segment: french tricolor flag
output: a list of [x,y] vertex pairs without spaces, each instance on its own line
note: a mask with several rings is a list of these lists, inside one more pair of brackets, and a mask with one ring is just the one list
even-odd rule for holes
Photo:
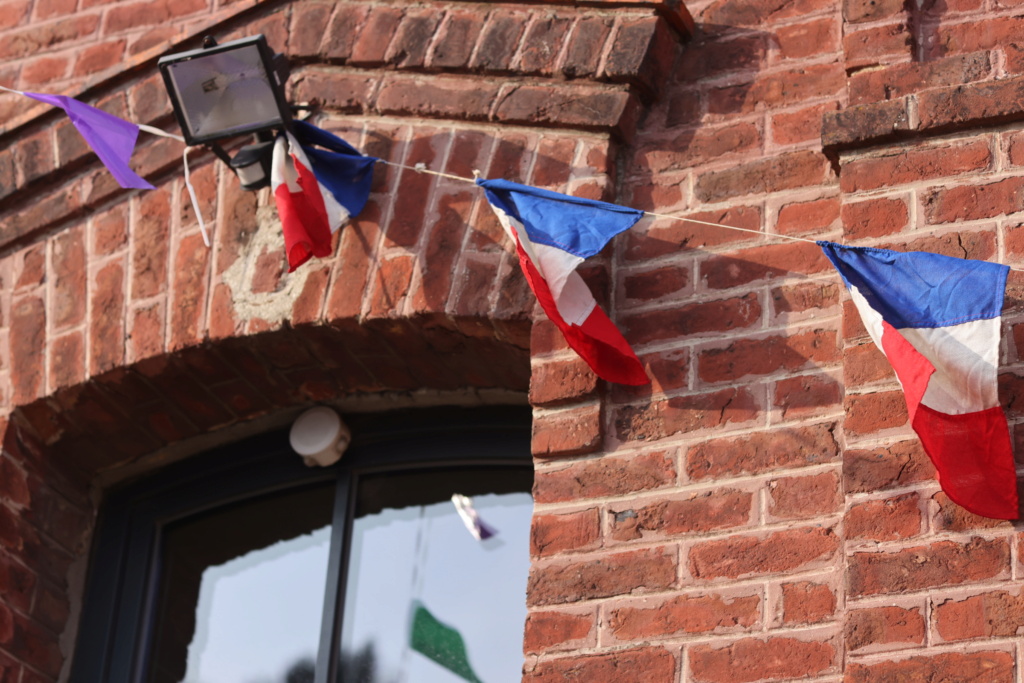
[[841,275],[872,339],[888,358],[904,390],[911,424],[936,468],[940,485],[951,499],[969,511],[989,518],[1016,519],[1019,515],[1015,465],[1007,422],[998,400],[997,379],[1002,309],[1008,266],[921,252],[900,253],[882,249],[843,246],[828,241],[818,243]]
[[504,180],[478,180],[477,184],[484,188],[487,198],[504,229],[515,243],[521,267],[529,284],[549,319],[560,329],[568,343],[602,379],[622,384],[641,385],[650,382],[639,360],[617,328],[600,308],[576,268],[587,258],[600,252],[611,238],[633,226],[643,215],[642,211],[603,202],[569,196]]
[[374,158],[363,156],[341,139],[308,123],[293,121],[294,133],[286,131],[276,139],[271,170],[271,184],[281,221],[290,273],[313,256],[324,257],[331,255],[333,234],[352,216],[358,215],[365,205],[371,189]]

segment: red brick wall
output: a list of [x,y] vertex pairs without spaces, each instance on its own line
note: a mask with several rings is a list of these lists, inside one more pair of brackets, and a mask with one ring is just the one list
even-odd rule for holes
[[[1016,43],[1024,7],[1002,0],[910,3],[894,0],[721,0],[679,3],[601,1],[589,5],[435,2],[114,3],[5,0],[0,8],[0,84],[72,94],[139,122],[172,126],[154,62],[158,54],[191,47],[207,31],[223,39],[260,32],[292,58],[291,98],[320,104],[320,122],[371,154],[464,176],[481,173],[760,232],[755,235],[666,219],[644,220],[584,271],[650,370],[650,388],[606,386],[584,367],[535,308],[505,239],[478,192],[467,183],[383,167],[367,210],[341,233],[333,256],[286,275],[269,195],[248,193],[211,156],[196,155],[193,168],[205,217],[215,219],[213,249],[205,250],[181,180],[180,145],[144,136],[134,163],[159,189],[126,193],[98,166],[62,116],[14,95],[0,96],[0,377],[4,451],[0,457],[0,683],[56,681],[67,660],[80,565],[87,551],[96,501],[105,483],[250,429],[267,428],[313,402],[332,402],[352,411],[429,402],[531,401],[535,415],[536,497],[524,680],[736,682],[766,680],[1021,680],[1023,537],[1015,524],[977,519],[945,499],[907,421],[902,395],[816,246],[769,237],[774,234],[923,249],[1017,264],[1024,262],[1020,84],[1024,63]],[[1003,348],[1003,402],[1018,434],[1021,314],[1014,288]]]

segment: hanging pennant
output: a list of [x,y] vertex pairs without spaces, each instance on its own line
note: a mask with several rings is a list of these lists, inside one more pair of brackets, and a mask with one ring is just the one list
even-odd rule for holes
[[1002,308],[1008,266],[921,252],[901,253],[883,249],[850,247],[823,241],[818,243],[841,275],[872,339],[890,362],[904,390],[911,424],[936,468],[940,485],[953,501],[972,512],[995,519],[1016,519],[1019,515],[1015,465],[1006,417],[999,404],[997,380]]
[[[285,132],[276,138],[271,173],[271,184],[281,221],[290,273],[314,256],[322,258],[331,255],[332,235],[352,216],[361,212],[367,201],[372,183],[372,167],[377,159],[362,156],[341,139],[304,122],[296,121],[294,125],[296,133]],[[318,150],[315,146],[327,147],[336,151]]]
[[516,245],[520,263],[528,282],[550,320],[560,329],[568,343],[599,376],[609,381],[631,385],[642,385],[650,382],[640,362],[618,329],[601,309],[576,269],[585,259],[598,253],[612,237],[632,227],[643,215],[642,211],[603,202],[569,196],[504,180],[481,180],[476,183],[484,188],[491,206],[505,230]]
[[147,189],[154,189],[153,185],[135,173],[130,167],[128,163],[134,150],[140,128],[135,124],[67,96],[25,92],[4,88],[0,88],[63,109],[84,140],[108,169],[122,188]]

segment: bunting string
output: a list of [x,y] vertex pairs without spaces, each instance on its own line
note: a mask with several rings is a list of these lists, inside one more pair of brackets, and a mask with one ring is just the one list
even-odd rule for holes
[[[651,217],[691,223],[724,229],[743,232],[787,240],[817,244],[816,240],[782,234],[768,234],[755,230],[667,214],[643,211],[644,215]],[[421,163],[411,166],[378,158],[378,162],[407,170],[423,173],[466,183],[475,184],[475,179],[457,175],[427,169],[425,164]],[[479,176],[479,171],[474,171],[475,175]]]

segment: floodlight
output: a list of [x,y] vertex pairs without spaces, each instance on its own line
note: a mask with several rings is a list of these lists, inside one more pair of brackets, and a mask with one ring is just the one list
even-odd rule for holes
[[273,54],[262,34],[219,45],[208,37],[201,49],[164,56],[158,62],[176,116],[187,144],[192,145],[210,143],[219,139],[285,127],[292,116],[282,88],[287,76],[287,63],[283,56]]

